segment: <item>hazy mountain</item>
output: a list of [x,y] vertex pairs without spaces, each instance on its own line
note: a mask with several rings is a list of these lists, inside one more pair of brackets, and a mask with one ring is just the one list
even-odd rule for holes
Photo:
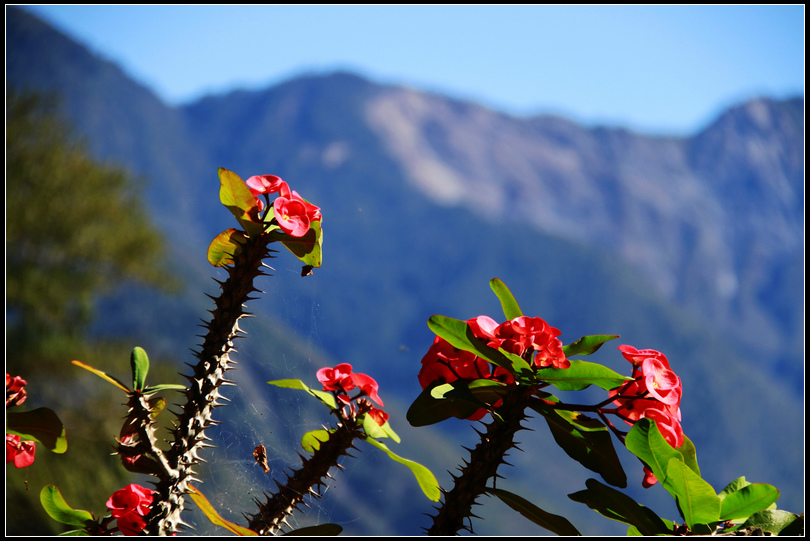
[[[187,294],[180,299],[129,290],[103,302],[97,332],[134,335],[144,347],[178,354],[194,344],[197,318],[204,317],[213,276],[223,276],[204,261],[209,241],[233,223],[229,213],[218,202],[217,166],[242,175],[278,174],[324,211],[325,265],[303,280],[296,260],[284,252],[272,263],[277,275],[258,284],[269,294],[251,307],[260,317],[247,324],[235,407],[220,410],[234,426],[218,436],[220,448],[212,469],[237,461],[237,474],[215,481],[231,503],[251,496],[250,454],[257,438],[298,436],[313,428],[296,416],[311,416],[302,399],[289,412],[291,398],[256,383],[281,376],[313,380],[315,367],[345,361],[377,378],[403,440],[402,454],[427,464],[444,483],[460,457],[456,437],[471,438],[465,422],[418,430],[405,426],[404,411],[419,391],[415,372],[433,337],[424,322],[435,312],[463,319],[484,313],[499,319],[501,310],[486,282],[497,275],[513,289],[525,313],[542,317],[561,329],[566,343],[584,334],[621,334],[623,343],[664,351],[685,383],[684,428],[697,445],[704,474],[718,489],[736,476],[774,484],[782,490],[781,507],[803,510],[803,493],[794,481],[803,467],[803,306],[804,184],[803,99],[751,101],[729,110],[694,137],[653,137],[617,128],[589,128],[559,117],[519,118],[414,89],[375,84],[347,72],[303,77],[260,91],[240,91],[205,98],[182,107],[170,108],[116,67],[21,10],[7,8],[7,80],[10,87],[59,91],[66,111],[99,157],[118,161],[145,178],[149,205],[173,247],[173,264],[187,279]],[[407,476],[369,449],[316,512],[321,519],[342,520],[356,533],[418,533],[430,508]],[[541,426],[513,460],[522,476],[510,481],[515,491],[560,514],[592,518],[591,534],[615,528],[564,496],[583,487],[586,471],[562,457]],[[370,489],[391,513],[383,519],[357,521],[351,503],[366,505]],[[478,533],[533,532],[531,526],[510,519],[508,532],[502,521],[481,521]],[[662,514],[668,512],[660,492],[628,489]],[[596,359],[624,372],[629,368],[610,346]],[[278,456],[294,457],[292,450],[277,442]],[[531,492],[549,484],[550,500]],[[489,503],[481,514],[510,511]],[[627,461],[631,480],[637,465]]]

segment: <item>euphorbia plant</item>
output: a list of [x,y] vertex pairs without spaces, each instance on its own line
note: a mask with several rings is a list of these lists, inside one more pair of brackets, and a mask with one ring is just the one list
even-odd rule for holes
[[[555,441],[569,456],[613,486],[625,488],[628,481],[612,442],[611,434],[642,462],[644,488],[659,482],[675,498],[684,523],[665,520],[617,490],[592,479],[586,481],[587,490],[568,495],[612,519],[628,523],[628,533],[649,535],[732,532],[754,527],[776,532],[803,529],[803,518],[774,509],[779,492],[769,484],[750,484],[740,477],[718,494],[700,477],[695,448],[681,428],[680,404],[683,393],[681,381],[662,352],[620,344],[619,351],[632,364],[632,376],[623,376],[602,365],[573,358],[592,354],[617,335],[586,336],[564,347],[557,337],[562,333],[540,318],[524,316],[514,297],[502,281],[494,279],[489,283],[501,302],[506,320],[499,324],[486,315],[465,321],[434,315],[427,323],[437,336],[422,361],[419,380],[424,390],[409,409],[408,418],[413,426],[430,425],[452,417],[477,421],[491,413],[492,420],[478,432],[482,438],[453,479],[453,487],[447,490],[427,533],[438,535],[456,534],[461,529],[471,529],[472,507],[483,493],[493,495],[537,524],[560,535],[580,534],[569,520],[543,510],[522,497],[494,486],[506,454],[515,447],[515,434],[525,427],[529,410],[543,416]],[[608,392],[605,399],[595,404],[568,404],[547,391],[554,387],[558,391],[580,391],[594,385]],[[632,427],[628,433],[617,428],[608,416],[615,416]]]

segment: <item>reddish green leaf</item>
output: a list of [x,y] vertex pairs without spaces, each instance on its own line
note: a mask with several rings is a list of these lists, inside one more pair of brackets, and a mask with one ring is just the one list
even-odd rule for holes
[[247,238],[244,232],[230,227],[228,230],[224,231],[215,237],[209,245],[207,257],[210,264],[216,267],[220,267],[225,266],[233,262],[234,258],[241,250]]
[[261,234],[264,227],[260,220],[258,206],[255,198],[246,184],[240,177],[233,172],[220,167],[218,171],[220,182],[220,200],[236,218],[247,234],[252,237]]
[[85,369],[93,373],[118,387],[124,391],[129,394],[130,390],[122,382],[100,370],[94,368],[80,361],[74,360],[70,362],[75,365]]

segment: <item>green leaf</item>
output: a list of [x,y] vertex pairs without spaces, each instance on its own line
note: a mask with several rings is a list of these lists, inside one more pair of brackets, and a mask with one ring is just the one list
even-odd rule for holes
[[301,237],[293,237],[278,229],[271,230],[268,234],[268,238],[271,242],[274,241],[280,242],[301,261],[305,264],[305,268],[317,268],[321,266],[322,262],[322,254],[323,234],[321,221],[312,221],[309,229],[305,235]]
[[338,536],[343,530],[343,528],[336,524],[329,523],[301,528],[282,534],[285,536]]
[[[765,510],[752,514],[740,528],[759,528],[767,532],[777,535],[781,533],[798,520],[802,523],[802,531],[801,535],[803,535],[803,517],[783,510]],[[799,535],[798,533],[793,533],[793,535]]]
[[410,424],[415,427],[431,425],[453,417],[460,419],[467,419],[481,408],[486,408],[501,398],[510,389],[502,383],[494,380],[480,379],[469,382],[462,380],[436,385],[425,389],[412,404],[407,413],[406,417]]
[[68,444],[63,424],[55,412],[45,407],[26,412],[8,412],[6,419],[6,432],[19,436],[25,440],[33,440],[39,442],[52,452],[60,454],[67,450]]
[[149,386],[143,390],[144,394],[148,394],[165,390],[170,390],[185,391],[186,387],[182,385],[176,384],[157,384],[159,385]]
[[751,484],[751,483],[746,480],[744,476],[742,476],[734,480],[725,487],[718,495],[722,500],[728,495],[741,489]]
[[149,368],[149,360],[145,350],[139,347],[135,347],[132,351],[131,356],[131,367],[133,379],[133,389],[137,391],[142,391],[144,387],[146,378]]
[[677,501],[679,509],[688,527],[692,529],[697,525],[718,522],[720,515],[721,501],[710,484],[704,480],[683,462],[681,457],[668,460],[666,479],[661,483],[664,487]]
[[311,389],[304,384],[300,379],[282,379],[281,380],[269,381],[267,383],[278,387],[301,390],[305,391],[317,398],[332,410],[338,409],[334,396],[328,392]]
[[692,441],[685,435],[683,437],[683,444],[676,449],[682,456],[685,464],[689,466],[696,474],[701,475],[700,469],[697,462],[696,455],[696,450]]
[[644,418],[637,421],[625,438],[625,445],[628,450],[648,465],[659,482],[665,483],[669,461],[672,457],[683,462],[683,457],[680,452],[668,443],[658,429],[654,421]]
[[563,536],[578,536],[582,534],[564,517],[549,513],[543,510],[521,497],[505,490],[494,488],[487,488],[486,492],[494,495],[511,508],[532,522],[550,531],[555,534]]
[[390,424],[387,420],[381,427],[369,414],[364,414],[362,420],[363,427],[366,434],[367,435],[375,439],[391,437],[395,442],[400,443],[402,439],[393,430],[390,426]]
[[563,349],[564,354],[568,357],[576,355],[590,355],[599,349],[605,342],[619,338],[619,335],[591,335],[589,336],[585,336],[568,345],[564,346]]
[[322,443],[326,442],[330,437],[330,432],[325,429],[318,429],[306,433],[302,438],[301,443],[304,450],[313,453],[319,449]]
[[493,291],[500,301],[506,320],[510,321],[523,315],[521,310],[517,302],[508,287],[499,278],[493,278],[490,282],[490,286]]
[[85,369],[93,373],[120,388],[128,394],[131,392],[122,382],[100,370],[94,368],[80,361],[74,360],[70,362],[75,365]]
[[584,504],[608,518],[634,526],[643,535],[650,535],[668,534],[672,532],[665,522],[654,512],[621,492],[605,485],[594,479],[588,479],[585,484],[588,489],[568,495],[570,499]]
[[779,491],[772,485],[760,483],[755,483],[744,486],[730,493],[720,495],[721,499],[720,520],[730,520],[747,518],[757,512],[765,510],[772,504],[776,502],[780,495]]
[[244,232],[235,228],[229,228],[216,236],[209,245],[207,255],[207,259],[212,266],[218,267],[222,267],[230,264],[234,261],[234,257],[240,253],[242,249],[242,245],[246,242],[247,238]]
[[221,517],[220,515],[203,494],[197,489],[191,485],[187,485],[189,490],[189,495],[199,508],[212,524],[222,527],[240,536],[258,536],[257,532],[231,522]]
[[471,352],[485,360],[509,371],[517,378],[521,377],[534,379],[534,372],[528,363],[519,356],[490,347],[474,335],[468,324],[464,321],[439,315],[429,317],[428,326],[436,335],[441,337],[453,346],[459,349]]
[[547,382],[561,390],[566,391],[582,390],[592,385],[596,385],[606,390],[616,389],[632,378],[626,377],[600,364],[577,360],[570,360],[570,367],[565,369],[557,368],[544,368],[536,370],[537,378]]
[[601,475],[604,480],[609,484],[623,488],[627,486],[627,478],[613,444],[611,436],[606,426],[598,420],[578,412],[555,409],[551,406],[544,406],[543,402],[535,401],[529,405],[545,418],[556,443],[572,458],[588,469]]
[[411,470],[424,494],[432,501],[439,501],[441,494],[441,490],[437,480],[430,470],[424,466],[411,460],[400,457],[394,453],[384,444],[370,437],[366,437],[365,441],[386,452],[391,459],[406,466]]
[[257,236],[262,233],[264,227],[260,220],[258,206],[255,198],[246,184],[240,177],[233,172],[220,167],[218,171],[220,182],[220,199],[222,203],[235,217],[247,234],[251,237]]
[[73,509],[67,504],[58,488],[53,485],[45,485],[40,493],[40,501],[45,511],[50,517],[58,522],[74,526],[84,526],[86,522],[93,521],[93,515],[89,512],[85,510],[77,510]]

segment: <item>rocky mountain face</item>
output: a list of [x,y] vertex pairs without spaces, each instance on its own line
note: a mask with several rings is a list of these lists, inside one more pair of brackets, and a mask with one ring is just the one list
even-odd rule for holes
[[[684,427],[699,449],[711,449],[700,465],[717,489],[740,475],[784,488],[780,508],[804,508],[794,472],[802,469],[803,332],[804,232],[804,99],[750,101],[725,112],[694,137],[654,137],[617,128],[589,128],[559,117],[520,118],[415,89],[374,84],[347,72],[303,77],[263,90],[210,96],[182,107],[170,108],[120,70],[23,11],[7,8],[7,88],[59,92],[67,114],[98,157],[121,163],[143,178],[150,209],[172,245],[173,262],[189,286],[179,300],[141,291],[102,301],[97,332],[134,335],[149,352],[158,347],[164,355],[191,347],[215,277],[223,277],[204,260],[209,241],[233,221],[218,200],[217,166],[242,175],[278,174],[324,211],[324,266],[303,280],[297,263],[283,252],[272,263],[277,275],[258,286],[269,293],[251,307],[263,322],[245,324],[250,336],[240,350],[238,407],[221,409],[229,417],[239,406],[254,412],[269,391],[255,383],[284,376],[311,380],[315,367],[345,361],[378,379],[406,446],[402,453],[427,465],[438,475],[455,467],[457,444],[435,431],[403,427],[405,409],[420,390],[416,378],[420,360],[433,338],[424,321],[435,312],[463,319],[483,314],[498,318],[501,310],[486,282],[497,275],[512,288],[525,313],[542,317],[563,330],[566,343],[586,334],[621,334],[625,343],[666,352],[685,384]],[[242,436],[229,432],[216,465],[249,457],[259,434],[289,432],[294,440],[303,429],[293,422],[279,423],[275,413],[234,420]],[[383,526],[357,523],[359,533],[416,533],[428,506],[399,506]],[[361,480],[338,489],[354,495],[361,484],[390,479],[384,496],[400,502],[418,497],[401,493],[413,480],[390,476],[389,464],[373,465]],[[554,475],[514,481],[528,490],[547,482],[563,495],[582,488],[583,470],[554,464]],[[268,346],[279,333],[302,346],[284,353]],[[534,471],[535,451],[514,456],[518,471]],[[600,360],[623,372],[627,368],[618,355],[600,351]],[[219,482],[240,493],[247,472]],[[527,448],[554,453],[540,437]]]

